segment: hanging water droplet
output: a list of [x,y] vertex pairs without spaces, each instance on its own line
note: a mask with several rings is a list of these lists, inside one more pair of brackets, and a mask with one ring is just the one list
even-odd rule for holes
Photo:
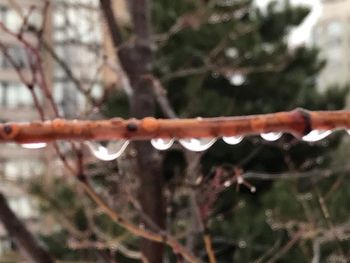
[[173,144],[174,143],[174,139],[170,139],[156,138],[151,140],[151,143],[153,147],[159,150],[166,150],[170,148]]
[[236,58],[238,55],[238,50],[236,48],[230,47],[232,48],[227,48],[225,51],[225,55],[230,58]]
[[190,138],[188,139],[180,139],[179,141],[182,146],[191,151],[200,152],[200,151],[204,151],[208,149],[216,142],[216,138]]
[[264,140],[269,141],[275,141],[279,139],[280,137],[281,139],[282,133],[283,132],[270,132],[268,133],[263,133],[260,135]]
[[235,145],[239,143],[243,140],[243,136],[231,136],[229,137],[224,137],[222,138],[224,142],[231,145]]
[[237,179],[237,184],[243,184],[244,181],[242,176],[238,176]]
[[212,77],[215,78],[219,78],[220,74],[217,72],[212,72]]
[[240,86],[241,85],[245,82],[245,78],[242,74],[238,73],[234,73],[233,75],[229,76],[229,79],[230,83],[236,86]]
[[96,157],[97,158],[104,161],[110,161],[115,159],[119,157],[124,151],[129,143],[129,141],[127,140],[117,140],[119,141],[115,141],[105,142],[106,141],[100,142],[87,142],[87,144],[91,151]]
[[239,248],[246,248],[247,244],[244,240],[241,240],[241,242],[240,240],[238,244]]
[[250,191],[251,193],[255,193],[256,191],[256,187],[252,186],[251,188],[250,186]]
[[203,178],[204,177],[201,176],[197,177],[195,181],[195,185],[197,185],[201,184],[202,180],[203,182]]
[[226,187],[226,188],[231,186],[231,182],[232,181],[228,180],[224,182],[224,187]]
[[333,132],[329,130],[327,131],[318,130],[314,130],[312,131],[306,135],[302,137],[302,140],[309,142],[315,142],[323,139],[330,135]]
[[41,149],[46,147],[47,145],[47,143],[41,142],[39,143],[29,143],[21,144],[21,148],[22,147],[26,149]]

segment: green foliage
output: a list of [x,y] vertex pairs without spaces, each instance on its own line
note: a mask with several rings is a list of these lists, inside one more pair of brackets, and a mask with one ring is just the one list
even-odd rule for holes
[[[170,30],[175,23],[185,20],[180,31],[169,34],[169,40],[159,43],[154,66],[155,73],[162,79],[170,100],[179,116],[183,117],[208,116],[225,116],[266,113],[289,110],[299,107],[315,110],[331,110],[344,108],[347,89],[334,87],[323,93],[317,91],[316,78],[326,62],[319,59],[317,48],[304,47],[289,48],[286,41],[286,36],[294,26],[299,25],[309,13],[308,8],[292,6],[288,1],[281,3],[276,1],[268,5],[267,9],[263,11],[254,8],[251,1],[233,1],[223,8],[219,3],[225,1],[216,1],[212,4],[205,4],[195,8],[196,1],[177,1],[173,6],[165,1],[154,1],[153,12],[155,31],[161,35]],[[291,221],[308,223],[308,211],[314,216],[318,226],[327,229],[327,224],[324,220],[314,187],[318,187],[323,195],[334,182],[335,178],[313,180],[307,178],[284,181],[251,181],[257,188],[257,193],[253,194],[243,187],[238,193],[233,189],[229,189],[220,195],[213,209],[210,228],[214,240],[219,239],[223,242],[213,242],[220,262],[250,262],[260,257],[277,242],[280,248],[291,239],[291,234],[284,227],[277,227],[276,223],[285,224]],[[222,165],[240,165],[244,170],[271,173],[283,173],[291,170],[304,171],[325,167],[332,162],[332,154],[341,141],[341,134],[336,134],[320,142],[310,144],[296,141],[292,135],[284,135],[278,142],[268,143],[258,138],[250,137],[237,146],[230,146],[218,141],[201,159],[203,175],[209,174],[213,168]],[[312,244],[306,240],[302,245],[292,246],[278,262],[309,262],[312,257]],[[344,189],[336,193],[327,201],[335,222],[341,223],[346,220],[347,210],[339,209],[336,205],[347,199],[348,191]],[[246,81],[240,85],[230,83],[230,77],[235,74],[242,74]],[[323,256],[329,256],[337,246],[336,242],[330,242],[328,251]],[[272,213],[274,222],[269,222],[266,213]],[[311,200],[303,200],[309,194],[313,196]],[[172,166],[176,167],[176,160],[172,160]],[[247,245],[239,247],[240,242]]]
[[[153,0],[152,5],[152,17],[155,36],[155,46],[153,70],[166,89],[170,101],[179,117],[214,116],[229,116],[275,112],[302,107],[313,110],[343,109],[348,89],[333,88],[321,94],[316,88],[316,78],[325,63],[319,59],[318,49],[306,47],[289,48],[285,38],[292,28],[300,24],[310,12],[307,8],[291,6],[288,2],[273,2],[263,11],[257,9],[251,0],[230,1],[178,0]],[[277,245],[276,252],[289,242],[297,228],[297,223],[304,224],[313,222],[315,228],[328,229],[329,225],[325,219],[319,201],[319,194],[324,195],[338,178],[309,178],[287,180],[248,181],[258,188],[254,194],[242,185],[238,193],[234,187],[227,188],[218,197],[208,222],[218,262],[252,262]],[[333,153],[341,141],[341,134],[336,134],[325,140],[311,144],[299,141],[290,135],[284,135],[278,142],[266,142],[256,137],[248,137],[238,146],[231,146],[219,141],[201,157],[202,174],[209,178],[214,168],[222,165],[242,167],[246,171],[266,173],[303,172],[328,166],[334,159]],[[79,230],[88,230],[87,218],[79,198],[70,186],[55,182],[55,192],[47,192],[36,185],[32,191],[50,201],[43,203],[42,209],[66,211]],[[163,171],[168,190],[176,197],[175,191],[181,192],[187,178],[184,178],[186,164],[183,152],[176,148],[164,154]],[[350,192],[342,185],[326,201],[334,223],[344,223],[348,218],[347,202]],[[310,262],[313,254],[311,240],[302,240],[290,248],[277,262]],[[102,110],[105,115],[111,117],[129,117],[127,96],[118,93],[110,95]],[[67,242],[67,233],[63,230],[44,237],[44,241],[59,258],[72,259],[78,257],[78,253],[59,246]],[[180,219],[170,226],[171,231],[185,230],[187,215],[180,214],[188,204],[188,199],[180,194],[179,198],[169,201],[171,219]],[[124,231],[103,214],[93,218],[101,230],[111,236],[120,236]],[[322,257],[329,257],[339,246],[336,241],[323,245]],[[112,183],[102,176],[91,180],[98,187],[108,189]],[[202,241],[198,238],[195,252],[205,258]],[[236,73],[244,78],[243,84],[235,84],[230,80]],[[345,241],[340,245],[348,249],[350,245]],[[118,257],[119,262],[129,262],[125,259]],[[118,168],[104,167],[112,172]],[[167,249],[167,254],[173,257],[172,252]],[[130,244],[138,243],[129,239]],[[289,227],[291,221],[296,224]]]

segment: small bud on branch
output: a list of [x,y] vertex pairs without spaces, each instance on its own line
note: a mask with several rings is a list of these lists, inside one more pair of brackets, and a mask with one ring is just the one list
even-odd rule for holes
[[303,136],[314,130],[350,129],[350,111],[309,111],[302,109],[298,109],[288,112],[282,112],[260,115],[256,115],[232,117],[203,118],[185,119],[157,119],[149,117],[140,120],[134,119],[126,120],[118,118],[107,120],[89,121],[91,120],[72,120],[58,119],[42,122],[38,121],[27,123],[8,123],[0,124],[0,143],[9,142],[26,143],[47,142],[57,140],[88,140],[92,141],[125,139],[136,140],[149,140],[155,138],[206,138],[228,136],[250,135],[271,132],[287,132],[299,137]]

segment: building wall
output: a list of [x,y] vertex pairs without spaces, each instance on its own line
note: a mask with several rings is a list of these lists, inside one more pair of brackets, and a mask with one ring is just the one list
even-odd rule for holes
[[[100,61],[102,35],[98,5],[98,1],[90,0],[73,1],[67,0],[56,0],[51,2],[49,18],[46,22],[46,32],[44,36],[45,40],[51,44],[55,51],[72,70],[75,76],[80,79],[84,88],[98,89],[99,83],[92,83],[94,77]],[[36,220],[32,220],[37,214],[31,198],[15,186],[17,181],[22,181],[34,176],[52,176],[52,169],[57,173],[57,165],[61,168],[56,159],[52,147],[39,150],[33,150],[25,149],[16,144],[3,144],[0,151],[0,191],[6,195],[10,205],[21,218],[25,220],[30,228],[35,231],[45,231],[45,227],[35,225]],[[38,112],[34,105],[30,91],[21,81],[16,71],[2,53],[0,47],[0,121],[31,121],[39,119]],[[60,109],[60,113],[67,118],[75,118],[84,107],[85,101],[72,82],[47,52],[41,49],[46,78],[49,88],[53,91],[54,98]],[[34,24],[41,24],[42,16],[40,4],[45,1],[31,0],[18,0],[14,1],[0,0],[0,21],[13,31],[18,31],[22,21],[21,15],[26,14],[32,4],[37,6],[38,14],[32,14],[30,22]],[[16,61],[21,65],[20,70],[25,77],[30,79],[32,75],[29,69],[28,55],[23,47],[17,39],[0,30],[0,43],[4,45]],[[0,223],[0,258],[10,247],[6,233]],[[40,89],[36,90],[48,119],[54,118],[52,112]],[[29,34],[25,33],[25,38],[34,45],[38,39]],[[13,6],[10,2],[18,3]]]
[[[32,200],[18,187],[16,187],[16,183],[31,176],[38,176],[43,173],[44,165],[46,158],[44,151],[34,151],[23,148],[15,144],[5,144],[1,145],[0,156],[0,191],[6,195],[9,204],[19,216],[27,221],[30,228],[35,227],[31,222],[36,215],[35,206]],[[0,121],[25,121],[38,119],[38,115],[33,103],[30,92],[26,86],[21,82],[17,72],[5,57],[0,50]],[[30,5],[36,4],[40,1],[28,0],[13,1],[14,5],[10,5],[10,1],[4,0],[0,0],[0,21],[11,30],[18,31],[22,21],[21,15],[29,9]],[[19,66],[20,70],[25,78],[29,79],[31,75],[29,69],[27,55],[23,47],[16,38],[11,36],[0,29],[0,43],[5,46],[10,54]],[[6,236],[6,231],[0,225],[0,256],[7,254],[8,250],[12,247],[9,240]],[[23,34],[30,43],[35,44],[36,40],[27,34]],[[32,19],[33,24],[36,19],[34,15]]]
[[[53,0],[51,4],[44,37],[61,59],[65,62],[84,89],[91,90],[91,94],[99,96],[103,85],[108,86],[117,82],[118,78],[116,72],[107,67],[102,66],[103,59],[107,57],[112,64],[116,62],[115,51],[110,41],[108,32],[99,12],[98,0]],[[31,223],[33,217],[37,216],[31,198],[14,186],[14,182],[25,180],[33,176],[52,175],[51,171],[58,172],[57,165],[61,168],[52,148],[48,147],[41,150],[31,150],[25,149],[15,144],[1,145],[0,156],[0,189],[7,197],[11,206],[19,216],[26,220],[32,230],[39,230]],[[29,90],[20,80],[18,73],[4,57],[0,49],[0,121],[31,121],[40,119]],[[81,93],[77,90],[73,81],[67,75],[58,63],[42,48],[43,65],[45,72],[46,80],[63,117],[68,118],[75,118],[85,110],[86,102]],[[0,21],[12,30],[18,32],[23,20],[22,18],[33,4],[38,12],[30,16],[30,24],[41,24],[42,14],[40,10],[44,1],[32,0],[18,0],[14,1],[0,0]],[[6,47],[16,61],[21,65],[20,70],[25,78],[31,79],[31,73],[29,69],[28,54],[17,39],[0,30],[0,43]],[[116,0],[111,2],[121,24],[130,23],[126,5],[124,0]],[[6,236],[6,231],[2,228],[0,222],[0,262],[2,254],[11,247]],[[48,104],[40,90],[35,88],[48,119],[52,119],[53,115]],[[24,37],[33,44],[38,44],[36,38],[28,33],[24,33]],[[41,232],[44,227],[40,226]]]
[[313,43],[321,49],[321,57],[327,60],[326,66],[323,70],[319,78],[318,83],[320,90],[323,91],[328,87],[335,84],[340,85],[344,85],[350,82],[350,5],[350,0],[334,0],[330,1],[323,1],[323,12],[313,31]]

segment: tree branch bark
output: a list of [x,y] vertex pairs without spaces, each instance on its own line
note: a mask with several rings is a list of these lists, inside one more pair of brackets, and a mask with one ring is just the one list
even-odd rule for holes
[[[309,111],[298,109],[288,112],[281,112],[262,115],[257,115],[230,117],[182,119],[156,119],[152,117],[146,117],[142,119],[132,119],[126,120],[119,118],[115,118],[108,120],[93,121],[56,119],[51,121],[37,121],[26,123],[4,123],[0,124],[0,143],[7,142],[27,143],[44,142],[48,142],[56,140],[90,140],[95,141],[124,139],[135,140],[149,140],[155,138],[206,138],[226,136],[242,136],[253,135],[270,132],[287,132],[293,134],[299,138],[309,133],[313,130],[319,130],[350,129],[350,111]],[[141,92],[142,96],[135,98],[134,114],[142,118],[143,116],[152,115],[153,111],[149,110],[149,107],[143,108],[143,104],[154,104],[149,99],[148,95]],[[154,151],[147,142],[148,155],[152,155]],[[156,153],[153,157],[158,158]]]

